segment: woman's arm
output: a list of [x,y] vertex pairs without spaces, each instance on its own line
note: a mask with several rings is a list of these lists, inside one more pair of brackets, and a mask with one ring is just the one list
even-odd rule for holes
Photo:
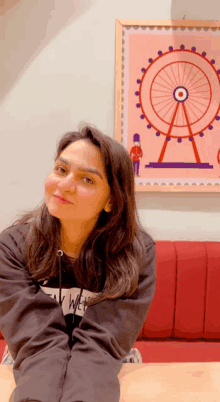
[[13,370],[16,386],[11,397],[10,402],[20,402],[34,400],[42,402],[59,402],[62,395],[62,388],[64,381],[68,362],[70,358],[69,338],[65,331],[66,327],[65,319],[63,314],[62,307],[52,298],[40,289],[40,286],[32,279],[20,253],[20,247],[22,239],[14,229],[0,235],[0,329],[14,360]]
[[120,396],[120,386],[118,375],[123,363],[123,359],[129,352],[137,338],[145,321],[147,314],[155,292],[156,282],[156,254],[155,243],[151,243],[147,248],[146,266],[140,272],[138,287],[131,297],[112,300],[105,300],[87,308],[78,327],[74,329],[72,335],[74,343],[71,352],[71,358],[68,363],[67,372],[63,389],[63,394],[60,402],[119,402]]

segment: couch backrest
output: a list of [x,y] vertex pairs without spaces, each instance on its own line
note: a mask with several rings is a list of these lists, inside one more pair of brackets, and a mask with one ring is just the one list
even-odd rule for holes
[[220,304],[220,242],[177,241],[156,241],[156,287],[155,294],[143,327],[137,339],[165,339],[169,338],[182,339],[220,340],[220,316],[219,312]]
[[[220,316],[219,312],[220,304],[220,242],[175,241],[156,241],[156,287],[155,294],[143,327],[137,339],[158,339],[176,338],[183,339],[220,340]],[[0,331],[0,339],[2,335]]]

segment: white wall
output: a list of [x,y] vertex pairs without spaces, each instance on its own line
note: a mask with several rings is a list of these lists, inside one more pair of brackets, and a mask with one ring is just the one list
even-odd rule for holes
[[[210,0],[206,2],[199,0],[135,0],[88,0],[84,1],[64,0],[8,0],[0,2],[0,36],[1,40],[0,87],[0,139],[1,143],[0,174],[1,179],[0,202],[1,207],[0,224],[0,232],[10,225],[21,211],[33,208],[39,204],[44,196],[44,180],[52,168],[56,146],[60,137],[67,131],[77,129],[78,123],[82,121],[95,124],[106,134],[114,139],[115,45],[115,21],[122,18],[137,19],[181,19],[220,20],[220,0]],[[200,194],[136,193],[138,211],[142,224],[155,240],[213,240],[220,241],[220,193]]]

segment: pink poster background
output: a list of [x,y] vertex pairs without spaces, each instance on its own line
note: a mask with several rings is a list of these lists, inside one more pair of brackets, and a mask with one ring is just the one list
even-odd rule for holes
[[[131,155],[134,134],[139,133],[142,156],[139,160],[139,182],[149,182],[156,183],[158,178],[165,182],[171,178],[173,183],[219,183],[220,171],[220,53],[220,36],[219,31],[191,30],[187,28],[183,31],[163,28],[159,30],[155,28],[144,30],[131,28],[124,30],[124,70],[124,108],[123,112],[124,128],[123,138],[125,147]],[[166,167],[164,163],[182,163],[182,167]],[[155,168],[149,164],[164,162],[163,168]],[[193,167],[184,168],[184,163],[192,163]],[[176,116],[172,125],[172,120],[176,111]],[[170,141],[165,140],[170,135]],[[204,168],[204,163],[209,168]]]

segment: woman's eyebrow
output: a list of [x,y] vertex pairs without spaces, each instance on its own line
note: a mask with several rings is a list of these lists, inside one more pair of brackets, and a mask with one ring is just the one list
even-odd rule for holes
[[[89,172],[97,175],[103,180],[103,177],[99,171],[95,169],[89,168],[78,167],[80,168],[77,168],[81,171]],[[69,166],[71,166],[70,162],[66,159],[62,157],[60,157],[56,160],[59,160]]]

